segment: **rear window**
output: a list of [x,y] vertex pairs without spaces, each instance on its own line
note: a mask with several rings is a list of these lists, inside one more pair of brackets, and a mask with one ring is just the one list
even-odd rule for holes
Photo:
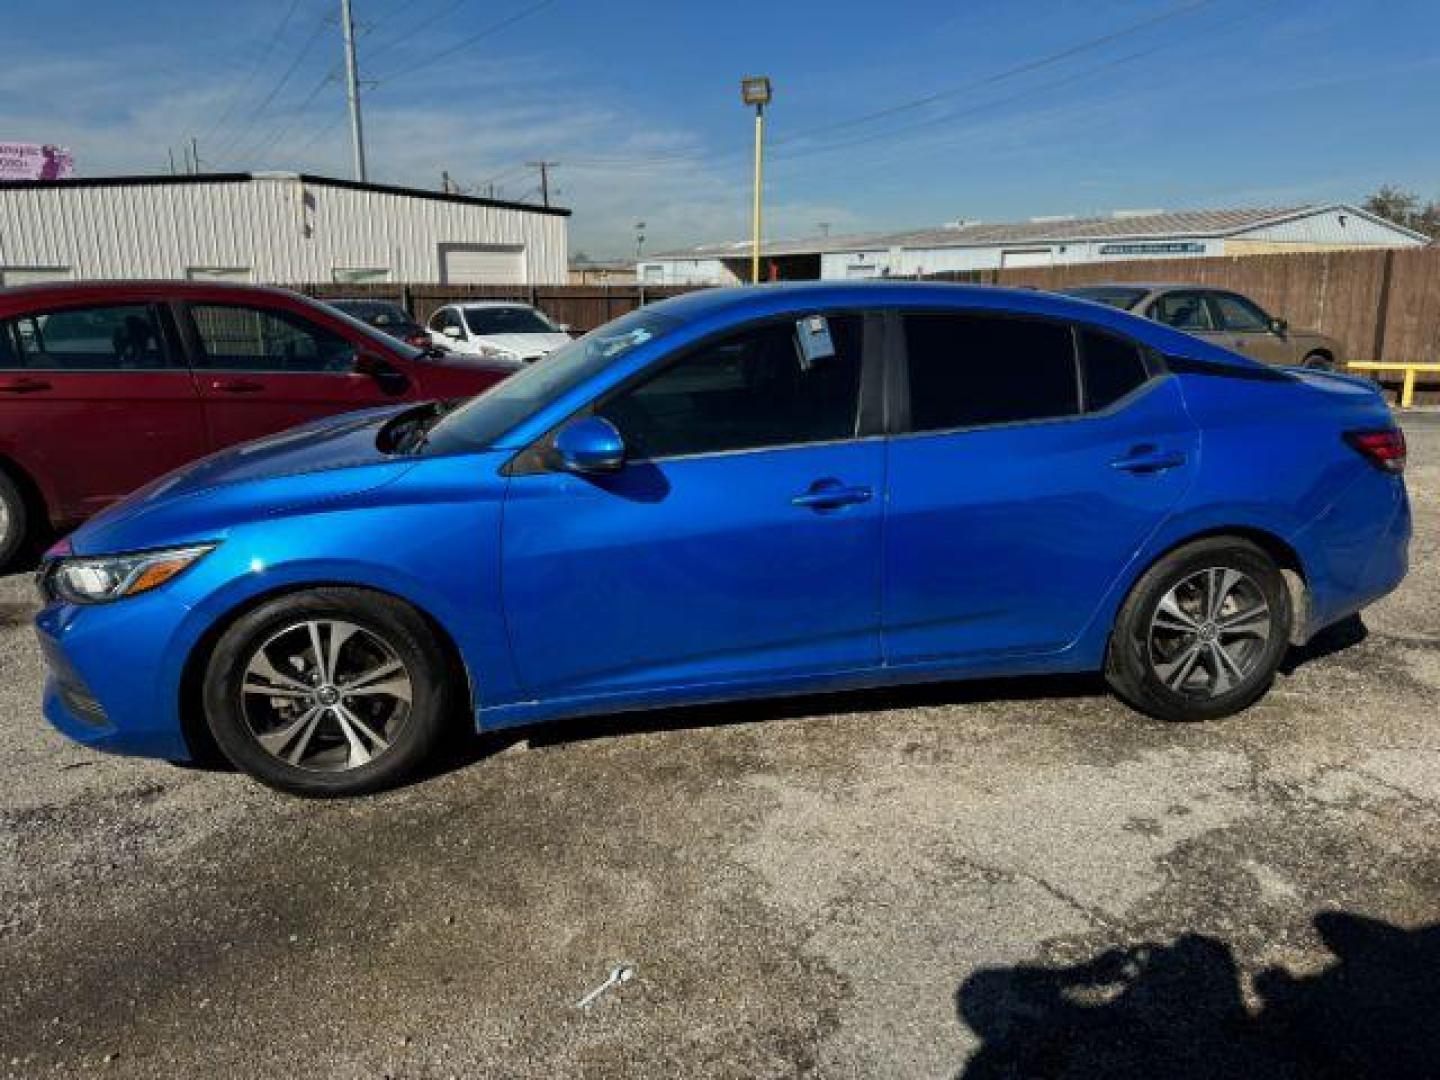
[[0,346],[0,367],[55,371],[157,370],[168,367],[164,338],[152,307],[144,303],[71,308],[16,317],[4,326],[4,344]]
[[1148,372],[1140,349],[1132,343],[1108,334],[1087,330],[1081,333],[1081,366],[1087,411],[1093,412],[1105,409],[1127,395],[1147,381]]
[[908,314],[905,318],[912,431],[920,432],[1076,416],[1079,410],[1078,380],[1071,330],[1063,324],[965,313]]
[[1122,310],[1131,310],[1146,294],[1147,290],[1135,288],[1092,286],[1060,290],[1060,294],[1076,298],[1104,304]]

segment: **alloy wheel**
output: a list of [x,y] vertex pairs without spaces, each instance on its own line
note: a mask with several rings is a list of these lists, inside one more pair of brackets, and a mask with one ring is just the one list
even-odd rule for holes
[[1157,679],[1171,691],[1188,697],[1213,698],[1226,694],[1247,683],[1259,668],[1273,628],[1272,612],[1262,590],[1250,576],[1231,567],[1212,567],[1189,574],[1163,595],[1151,620],[1148,637],[1149,662]]
[[410,673],[395,649],[379,635],[352,622],[330,619],[316,619],[292,624],[264,641],[249,660],[240,689],[242,714],[253,738],[266,752],[293,767],[316,772],[342,772],[368,765],[390,750],[410,716],[414,691]]

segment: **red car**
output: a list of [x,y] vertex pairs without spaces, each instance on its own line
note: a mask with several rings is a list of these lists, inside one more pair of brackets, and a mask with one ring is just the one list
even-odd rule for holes
[[462,364],[407,345],[316,301],[279,289],[174,281],[46,285],[0,289],[0,568],[38,531],[69,528],[158,475],[210,452],[327,415],[397,402],[464,397],[485,390],[517,367],[511,363],[467,358]]

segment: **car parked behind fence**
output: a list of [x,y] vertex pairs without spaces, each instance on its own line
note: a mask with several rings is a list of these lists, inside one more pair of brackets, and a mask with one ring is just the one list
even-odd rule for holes
[[1292,328],[1287,320],[1270,315],[1249,298],[1229,290],[1179,284],[1173,285],[1114,283],[1081,286],[1060,290],[1061,294],[1105,304],[1140,315],[1245,354],[1263,363],[1284,366],[1294,365],[1327,370],[1342,370],[1342,349],[1338,341],[1316,331]]
[[413,347],[424,350],[436,346],[423,326],[416,322],[401,305],[389,300],[365,298],[343,298],[339,299],[326,299],[326,303],[345,314]]

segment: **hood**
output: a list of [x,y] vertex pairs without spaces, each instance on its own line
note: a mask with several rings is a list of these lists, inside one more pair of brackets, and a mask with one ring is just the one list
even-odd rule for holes
[[82,555],[141,549],[211,539],[239,521],[297,511],[314,505],[357,497],[398,478],[415,465],[416,458],[387,455],[376,444],[382,425],[414,404],[373,409],[318,421],[268,438],[231,447],[155,480],[89,521],[70,537],[73,550]]
[[521,357],[530,357],[548,354],[572,340],[568,334],[561,332],[546,333],[506,334],[483,335],[476,339],[485,344],[504,349]]

